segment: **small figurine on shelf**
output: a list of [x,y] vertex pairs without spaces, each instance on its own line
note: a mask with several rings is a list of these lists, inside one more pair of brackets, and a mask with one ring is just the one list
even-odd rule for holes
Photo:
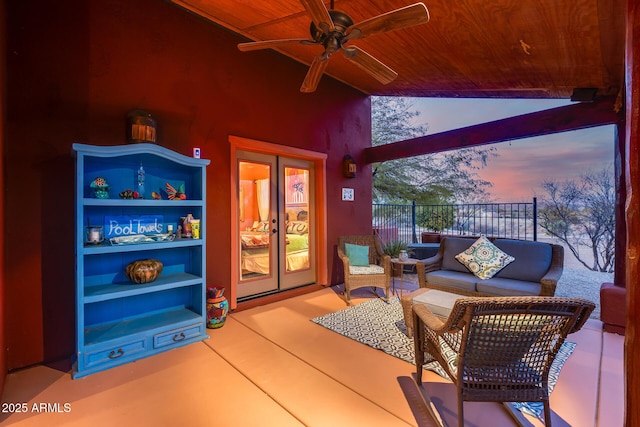
[[194,218],[192,214],[190,213],[185,217],[181,217],[182,229],[182,237],[185,238],[193,238],[192,229],[192,222]]
[[166,191],[168,195],[168,199],[171,200],[186,200],[186,197],[184,184],[181,184],[177,189],[170,184],[166,182]]
[[140,198],[139,193],[136,191],[132,191],[131,189],[127,189],[122,192],[119,193],[119,197],[123,199],[136,199]]
[[94,190],[94,194],[96,198],[101,199],[108,199],[109,195],[108,190],[109,190],[109,186],[104,178],[100,177],[97,177],[91,182],[90,187]]
[[137,174],[137,189],[138,197],[143,199],[144,198],[145,190],[145,171],[142,164],[141,162]]

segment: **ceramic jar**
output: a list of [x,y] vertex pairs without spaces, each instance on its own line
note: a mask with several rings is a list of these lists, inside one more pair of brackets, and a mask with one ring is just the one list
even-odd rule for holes
[[224,288],[210,287],[207,290],[207,319],[206,326],[210,329],[215,329],[224,326],[228,314],[229,306],[227,299],[223,296]]

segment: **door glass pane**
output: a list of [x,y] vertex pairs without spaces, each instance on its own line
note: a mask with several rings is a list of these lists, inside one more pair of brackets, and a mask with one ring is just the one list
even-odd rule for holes
[[286,272],[293,272],[309,268],[309,233],[311,217],[310,216],[310,174],[309,169],[294,167],[285,167],[284,172],[285,186],[284,190],[285,194],[285,216],[286,230],[285,241],[286,263]]
[[241,244],[240,269],[241,280],[253,279],[271,275],[271,190],[271,165],[267,164],[247,161],[239,161],[239,213],[239,240]]

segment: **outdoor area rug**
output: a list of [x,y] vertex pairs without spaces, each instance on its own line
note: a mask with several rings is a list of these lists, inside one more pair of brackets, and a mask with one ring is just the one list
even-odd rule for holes
[[[401,306],[399,299],[393,297],[389,303],[379,298],[367,301],[339,311],[311,319],[315,323],[349,338],[411,363],[415,365],[413,339],[407,336]],[[575,343],[565,342],[552,365],[549,380],[551,393],[556,383],[558,376],[562,367],[575,348]],[[539,418],[543,417],[543,406],[541,402],[512,403],[516,409]],[[424,368],[435,372],[444,378],[448,378],[445,372],[435,360],[427,364]],[[455,353],[451,352],[448,358],[450,364],[454,365]]]

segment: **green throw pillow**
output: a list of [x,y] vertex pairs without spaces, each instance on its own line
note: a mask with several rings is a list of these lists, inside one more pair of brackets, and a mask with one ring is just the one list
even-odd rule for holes
[[351,266],[369,266],[369,247],[345,243],[345,251],[346,255],[349,259]]
[[488,240],[486,237],[482,236],[470,247],[454,257],[464,265],[477,277],[484,280],[489,279],[499,272],[503,268],[515,260],[515,258],[505,253]]

